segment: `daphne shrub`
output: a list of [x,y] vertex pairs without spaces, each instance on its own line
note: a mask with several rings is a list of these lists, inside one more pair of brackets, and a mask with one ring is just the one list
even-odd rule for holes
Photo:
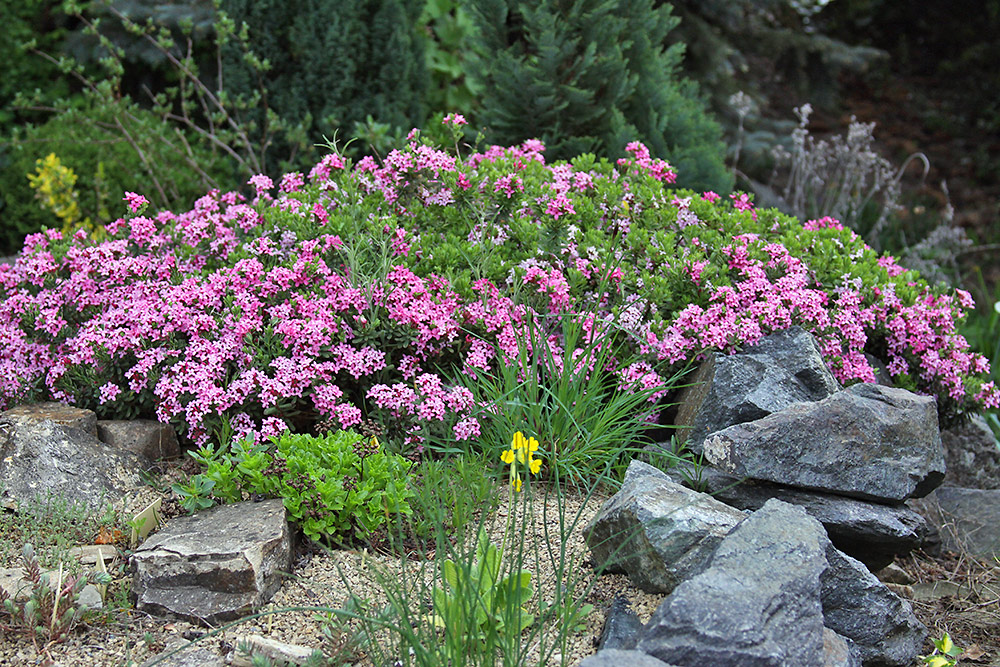
[[[607,361],[592,372],[608,374],[624,392],[642,388],[663,397],[673,372],[714,349],[729,353],[794,324],[813,332],[833,373],[845,384],[876,379],[866,353],[883,359],[895,384],[937,396],[943,419],[998,404],[987,363],[955,330],[972,302],[967,292],[931,286],[830,218],[802,222],[773,210],[756,210],[749,197],[672,189],[675,172],[636,141],[627,146],[627,157],[611,161],[588,155],[549,165],[538,140],[511,147],[490,146],[466,156],[444,150],[412,131],[406,148],[354,164],[332,152],[307,173],[251,177],[248,195],[211,191],[188,211],[148,213],[128,200],[127,214],[106,227],[110,238],[101,242],[52,230],[29,236],[14,265],[0,267],[0,327],[5,343],[0,362],[0,400],[6,405],[27,398],[52,398],[94,409],[104,418],[146,416],[169,422],[197,444],[207,443],[226,418],[239,438],[261,441],[286,430],[303,431],[323,417],[349,429],[369,417],[381,422],[394,449],[477,440],[490,413],[458,379],[493,376],[501,367],[519,367],[525,348],[531,356],[577,359],[585,352],[563,336],[562,318],[579,320],[589,340],[606,340]],[[523,340],[528,320],[549,326],[535,342]]]
[[340,540],[352,535],[364,540],[396,515],[412,513],[408,500],[413,494],[407,485],[407,474],[411,463],[399,455],[385,452],[374,437],[365,439],[352,430],[332,432],[320,437],[284,433],[265,442],[241,440],[220,451],[209,445],[195,452],[195,457],[206,469],[190,481],[189,487],[206,489],[214,499],[226,503],[239,501],[252,496],[281,498],[292,520],[301,527],[305,535],[314,540]]

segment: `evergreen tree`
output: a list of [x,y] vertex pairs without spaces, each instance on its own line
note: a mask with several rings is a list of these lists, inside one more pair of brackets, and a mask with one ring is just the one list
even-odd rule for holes
[[733,181],[724,164],[725,149],[719,125],[709,116],[693,82],[681,79],[677,73],[683,54],[683,44],[664,48],[665,36],[678,24],[669,5],[654,6],[653,0],[473,0],[471,11],[477,25],[477,45],[471,73],[484,92],[479,120],[490,140],[504,145],[535,137],[545,142],[550,159],[565,159],[585,151],[620,156],[629,140],[642,140],[655,156],[667,159],[679,172],[679,186],[728,192]]
[[[238,25],[246,23],[255,56],[268,61],[270,69],[262,75],[244,62],[243,55],[235,47],[227,48],[223,66],[226,90],[248,95],[262,87],[267,92],[264,106],[292,125],[301,124],[309,144],[338,133],[341,139],[350,135],[355,124],[370,116],[376,121],[405,129],[420,125],[424,120],[424,98],[430,81],[425,68],[424,43],[415,27],[424,3],[418,0],[223,0],[221,7]],[[260,109],[251,120],[259,125],[266,120]]]

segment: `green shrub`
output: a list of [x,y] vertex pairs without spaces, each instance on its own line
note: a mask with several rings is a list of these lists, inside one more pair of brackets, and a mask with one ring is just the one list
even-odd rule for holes
[[16,121],[13,103],[19,93],[26,93],[37,90],[48,100],[66,96],[70,93],[69,81],[60,75],[57,65],[32,53],[23,46],[34,39],[37,48],[53,51],[60,50],[68,28],[68,19],[56,9],[61,3],[51,0],[21,0],[0,3],[0,60],[4,65],[3,75],[0,79],[0,136],[7,135],[12,124]]
[[352,534],[364,540],[394,516],[411,512],[408,500],[412,495],[407,483],[408,461],[401,456],[385,452],[374,437],[367,439],[352,431],[336,431],[321,437],[285,433],[268,443],[246,440],[234,442],[228,449],[215,450],[210,444],[193,453],[194,458],[206,466],[206,470],[194,478],[188,487],[181,485],[174,488],[195,509],[204,509],[191,502],[192,490],[211,495],[222,502],[242,501],[245,494],[281,498],[292,520],[300,525],[305,535],[314,540],[342,540]]
[[321,141],[324,136],[333,137],[339,129],[341,137],[371,116],[375,121],[407,130],[424,122],[424,98],[429,82],[425,66],[424,44],[415,27],[424,5],[423,0],[340,0],[331,3],[314,0],[223,0],[220,7],[238,26],[245,23],[255,56],[269,63],[270,69],[262,76],[246,63],[242,55],[232,44],[224,47],[223,71],[227,89],[236,95],[252,95],[262,79],[267,94],[258,111],[247,114],[241,122],[260,125],[266,110],[292,125],[301,125],[310,146]]
[[482,110],[477,119],[491,142],[506,145],[537,137],[547,145],[549,160],[567,159],[588,151],[620,157],[628,140],[644,141],[653,154],[680,168],[681,186],[727,192],[732,188],[732,176],[725,170],[721,128],[708,114],[693,82],[681,80],[677,73],[683,52],[683,44],[664,49],[665,36],[678,24],[669,5],[656,6],[649,0],[631,3],[597,0],[569,4],[543,0],[524,3],[511,0],[478,0],[470,6],[477,25],[476,56],[470,71],[481,90]]
[[41,205],[30,185],[28,175],[36,173],[37,162],[52,153],[77,175],[76,187],[80,218],[103,224],[114,220],[122,211],[121,199],[125,191],[143,192],[158,208],[179,210],[188,208],[209,189],[233,181],[231,168],[226,158],[198,145],[190,146],[191,153],[201,172],[189,166],[187,146],[178,133],[153,114],[126,100],[114,102],[88,94],[85,108],[63,109],[42,124],[18,129],[7,143],[7,161],[0,171],[0,252],[7,254],[20,250],[25,235],[46,227],[60,229],[64,223],[50,209]]

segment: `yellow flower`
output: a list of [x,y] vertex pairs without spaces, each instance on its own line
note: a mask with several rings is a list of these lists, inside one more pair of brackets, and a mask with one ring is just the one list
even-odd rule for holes
[[514,434],[510,448],[501,452],[501,460],[510,467],[510,483],[516,492],[521,490],[522,481],[517,469],[517,464],[527,463],[529,474],[538,474],[543,461],[533,455],[539,448],[539,442],[533,437],[526,439],[521,431]]

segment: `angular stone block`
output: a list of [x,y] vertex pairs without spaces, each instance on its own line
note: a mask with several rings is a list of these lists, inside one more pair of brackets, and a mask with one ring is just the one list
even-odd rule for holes
[[941,484],[945,470],[935,399],[903,390],[872,384],[856,384],[821,401],[796,404],[756,421],[735,425],[712,434],[704,443],[705,459],[729,474],[896,505],[910,497],[922,497]]
[[713,353],[699,368],[681,395],[675,424],[679,426],[678,439],[694,452],[700,452],[702,443],[709,434],[732,425],[759,419],[799,402],[821,400],[839,390],[840,386],[825,363],[814,337],[797,325],[771,334],[736,354]]
[[157,615],[171,616],[208,625],[214,625],[240,618],[260,608],[280,587],[283,573],[289,573],[291,562],[291,538],[285,509],[280,498],[255,503],[249,502],[220,506],[189,516],[173,519],[165,528],[148,539],[132,556],[133,586],[137,609]]
[[720,541],[747,515],[704,494],[693,491],[673,482],[662,472],[639,461],[633,461],[628,469],[630,473],[619,492],[607,501],[584,533],[596,567],[604,566],[608,572],[625,572],[636,586],[648,592],[669,592],[679,583],[705,568]]

